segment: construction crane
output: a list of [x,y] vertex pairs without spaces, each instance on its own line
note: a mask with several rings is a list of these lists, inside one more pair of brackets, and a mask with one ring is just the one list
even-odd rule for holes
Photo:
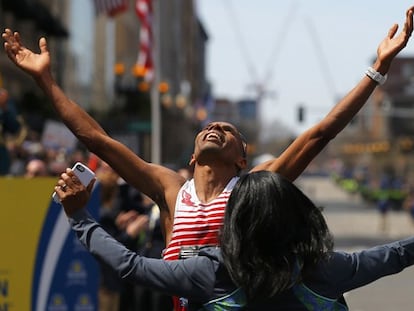
[[337,99],[338,95],[334,79],[331,73],[328,62],[323,50],[321,42],[315,26],[312,19],[309,17],[304,18],[306,28],[308,31],[316,53],[320,68],[322,74],[328,91],[331,93],[331,97],[335,100]]
[[251,57],[247,45],[240,27],[240,23],[239,22],[233,6],[231,0],[221,1],[224,4],[229,16],[229,20],[235,33],[236,39],[249,75],[251,79],[251,83],[248,84],[247,88],[253,91],[255,100],[259,107],[261,101],[266,97],[275,97],[276,91],[268,89],[268,86],[273,77],[273,75],[275,68],[274,64],[275,64],[285,43],[290,26],[294,21],[298,6],[296,1],[292,1],[288,13],[282,23],[283,27],[279,27],[280,30],[277,35],[274,41],[274,45],[268,61],[265,65],[266,72],[261,79],[257,71],[257,67]]
[[[277,94],[276,90],[269,89],[269,85],[273,78],[276,67],[275,65],[279,59],[282,49],[285,45],[291,25],[295,22],[295,18],[298,11],[298,2],[292,0],[288,11],[275,38],[273,48],[269,58],[265,65],[265,72],[262,77],[258,74],[257,67],[257,61],[254,62],[249,52],[248,45],[245,40],[234,8],[232,4],[231,0],[221,1],[225,7],[240,50],[251,81],[246,88],[254,93],[254,98],[260,110],[261,102],[266,98],[274,98]],[[303,19],[305,23],[305,27],[310,39],[318,61],[321,73],[325,82],[326,88],[334,102],[338,99],[338,95],[334,79],[330,70],[328,61],[324,53],[318,33],[313,21],[309,16]],[[309,113],[305,103],[298,104],[298,121],[302,123],[305,119],[305,115]],[[323,110],[314,106],[312,109],[314,112]]]
[[[331,98],[335,101],[338,99],[338,95],[334,79],[331,73],[329,65],[326,57],[323,50],[321,42],[317,31],[312,19],[309,17],[304,18],[305,27],[309,34],[309,36],[313,45],[320,68],[320,71],[325,81],[326,86]],[[309,109],[306,109],[305,103],[301,103],[297,108],[298,122],[304,122],[305,118],[305,115],[309,113]],[[313,107],[311,111],[317,112],[324,111],[327,109],[320,107]]]

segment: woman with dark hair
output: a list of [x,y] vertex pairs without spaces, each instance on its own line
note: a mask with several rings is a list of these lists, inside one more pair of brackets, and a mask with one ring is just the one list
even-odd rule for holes
[[[300,301],[295,302],[295,295],[287,295],[289,290],[300,288],[293,286],[314,279],[314,275],[321,273],[317,270],[318,264],[328,262],[333,248],[333,239],[323,216],[319,208],[293,184],[277,174],[262,171],[243,176],[233,191],[227,205],[221,236],[221,250],[225,266],[234,282],[243,288],[249,302],[263,306],[263,302],[271,298],[271,305],[281,307],[290,304],[300,311]],[[340,303],[345,304],[340,291],[329,299],[340,299]],[[341,279],[337,279],[334,284],[338,284]]]
[[86,190],[71,170],[67,168],[55,188],[73,229],[82,243],[98,260],[107,263],[124,279],[173,295],[178,295],[189,298],[189,310],[297,310],[348,310],[343,298],[343,293],[370,283],[384,276],[396,273],[414,264],[414,237],[355,253],[332,251],[332,238],[321,212],[296,186],[278,174],[266,171],[259,171],[242,176],[233,191],[227,205],[221,237],[221,253],[218,247],[208,247],[201,249],[198,256],[186,259],[169,261],[143,257],[128,249],[109,235],[85,210],[92,184]]
[[333,244],[332,237],[320,210],[294,185],[276,174],[269,174],[264,171],[250,174],[242,178],[229,199],[226,211],[224,225],[222,229],[221,246],[223,257],[228,270],[238,284],[245,288],[248,296],[260,296],[273,295],[282,291],[291,286],[293,280],[297,279],[299,275],[294,276],[294,268],[300,264],[301,271],[305,272],[312,268],[332,250]]

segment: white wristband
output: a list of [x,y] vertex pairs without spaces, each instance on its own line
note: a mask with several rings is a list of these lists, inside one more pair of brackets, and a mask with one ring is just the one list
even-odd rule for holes
[[368,68],[365,73],[367,76],[379,84],[382,85],[386,82],[387,78],[387,75],[383,75],[371,67],[368,67]]

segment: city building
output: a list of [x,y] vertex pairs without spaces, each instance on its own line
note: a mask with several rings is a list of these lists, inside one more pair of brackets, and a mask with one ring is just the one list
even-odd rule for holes
[[400,177],[405,180],[414,180],[414,161],[413,157],[414,145],[414,57],[397,57],[389,70],[385,84],[377,87],[363,108],[348,127],[330,144],[329,148],[331,155],[335,155],[343,159],[347,166],[357,170],[361,168],[369,174],[372,180],[377,180],[385,173]]
[[[116,14],[111,15],[95,11],[93,0],[17,0],[15,1],[1,1],[0,14],[0,23],[3,28],[8,27],[19,31],[29,48],[37,49],[38,39],[42,36],[46,36],[52,54],[53,70],[58,82],[67,94],[95,117],[110,132],[122,140],[147,160],[151,160],[152,124],[151,113],[155,106],[150,103],[156,101],[160,109],[161,155],[161,162],[180,166],[188,162],[192,151],[194,135],[208,116],[199,111],[207,112],[205,99],[210,97],[210,88],[206,76],[206,52],[208,36],[196,13],[195,5],[193,0],[152,1],[154,23],[152,29],[151,55],[155,64],[153,81],[144,81],[142,73],[136,66],[140,47],[140,36],[141,22],[135,11],[135,1],[127,0],[127,6]],[[8,88],[18,104],[30,125],[35,123],[38,131],[42,131],[42,123],[47,119],[56,117],[50,105],[44,105],[45,97],[31,79],[13,66],[3,54],[0,59],[0,73],[4,86]]]

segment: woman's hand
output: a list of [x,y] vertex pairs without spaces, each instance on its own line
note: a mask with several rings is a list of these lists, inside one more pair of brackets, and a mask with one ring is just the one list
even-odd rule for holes
[[93,179],[87,187],[83,186],[78,178],[70,168],[67,168],[65,173],[61,173],[61,177],[58,181],[57,185],[55,186],[55,190],[64,209],[67,216],[70,216],[79,210],[85,208],[89,200],[90,194],[92,190],[95,179]]

